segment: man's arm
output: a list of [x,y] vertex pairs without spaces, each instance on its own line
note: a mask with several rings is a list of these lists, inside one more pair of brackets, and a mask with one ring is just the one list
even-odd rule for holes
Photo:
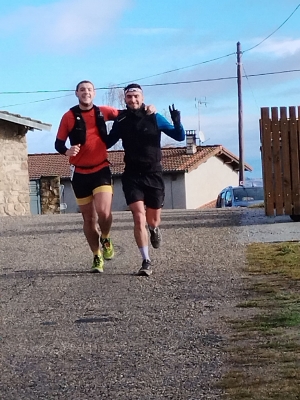
[[107,136],[105,141],[107,149],[111,148],[113,146],[119,141],[120,137],[120,133],[118,125],[118,120],[114,121],[112,128]]
[[65,155],[68,149],[65,145],[66,141],[68,137],[68,128],[67,117],[65,113],[60,122],[60,123],[56,137],[55,143],[54,146],[57,152],[59,152],[61,154]]
[[[180,115],[179,111],[174,109],[174,105],[172,110],[170,107],[170,109],[171,117],[173,121],[173,125],[167,121],[167,119],[160,114],[156,112],[156,117],[158,128],[168,136],[177,141],[184,141],[185,139],[185,132],[183,127],[180,121]],[[175,115],[171,113],[171,111],[175,111],[177,112]]]
[[[63,116],[60,123],[56,137],[55,143],[54,146],[57,152],[63,155],[70,157],[76,156],[80,150],[80,144],[76,145],[73,145],[68,149],[65,144],[68,138],[69,133],[70,129],[70,124],[73,125],[75,121],[72,114],[71,115],[69,111],[63,115]],[[70,115],[72,116],[72,120],[69,120]]]
[[100,106],[99,108],[103,115],[105,121],[114,121],[117,117],[119,114],[120,110],[117,109],[113,107],[109,106]]
[[60,139],[56,138],[54,146],[56,151],[61,154],[64,155],[65,155],[68,149],[65,145],[65,141],[64,141]]

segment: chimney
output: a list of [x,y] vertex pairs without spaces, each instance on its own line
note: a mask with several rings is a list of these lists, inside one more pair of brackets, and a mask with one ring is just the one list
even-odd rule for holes
[[191,154],[195,154],[197,152],[196,141],[196,130],[186,130],[186,154],[191,155]]

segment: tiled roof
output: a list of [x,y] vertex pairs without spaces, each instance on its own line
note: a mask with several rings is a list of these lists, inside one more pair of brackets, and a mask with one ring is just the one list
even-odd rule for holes
[[[214,156],[221,158],[224,162],[233,164],[234,169],[238,169],[238,158],[222,146],[220,145],[215,145],[211,146],[198,146],[196,154],[186,155],[186,147],[162,148],[162,164],[164,172],[189,172],[196,168],[202,163]],[[59,176],[63,178],[66,178],[70,176],[68,157],[55,153],[50,153],[46,154],[29,154],[28,158],[29,172],[29,176],[31,180],[38,179],[42,176]],[[123,158],[125,153],[121,150],[116,151],[108,151],[108,158],[111,164],[111,170],[113,175],[119,175],[123,172],[124,166]],[[245,169],[251,172],[252,168],[247,164],[245,164]]]
[[[234,169],[238,169],[239,165],[239,161],[238,157],[220,145],[215,145],[211,146],[197,146],[197,152],[191,155],[187,154],[186,147],[178,147],[162,148],[162,164],[164,172],[189,172],[198,167],[202,163],[214,156],[220,157],[225,163],[234,163]],[[123,173],[124,164],[123,162],[124,152],[120,150],[121,151],[109,151],[109,160],[111,164],[112,173],[116,175]],[[252,168],[249,164],[245,164],[245,169],[251,172]]]
[[21,125],[26,126],[29,128],[33,129],[44,130],[50,131],[52,126],[52,125],[47,123],[27,117],[22,117],[21,115],[17,114],[10,113],[6,111],[0,111],[0,120],[4,120],[7,121]]
[[182,147],[170,148],[163,149],[163,155],[162,157],[164,170],[169,172],[176,171],[182,171],[189,172],[194,169],[198,167],[201,163],[205,161],[219,152],[219,146],[198,146],[196,154],[187,154],[186,147]]
[[29,176],[30,180],[38,179],[42,176],[59,176],[63,178],[67,178],[70,177],[70,170],[69,166],[68,157],[65,156],[58,153],[50,153],[46,154],[28,154],[28,164]]

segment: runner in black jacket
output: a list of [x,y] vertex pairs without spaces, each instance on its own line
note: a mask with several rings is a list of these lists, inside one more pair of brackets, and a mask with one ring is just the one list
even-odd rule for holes
[[157,113],[149,115],[146,114],[142,89],[140,85],[134,83],[127,86],[124,90],[127,109],[121,112],[115,121],[106,140],[107,148],[111,147],[121,138],[125,154],[124,158],[125,168],[122,178],[123,189],[127,203],[133,215],[135,240],[143,258],[142,266],[137,274],[149,276],[152,272],[151,264],[148,247],[148,234],[146,228],[146,222],[149,228],[151,245],[157,249],[160,245],[162,236],[159,227],[161,219],[161,210],[165,196],[161,162],[161,132],[178,141],[183,141],[185,137],[184,129],[180,121],[180,112],[173,107],[169,107],[173,125],[168,122],[163,116]]

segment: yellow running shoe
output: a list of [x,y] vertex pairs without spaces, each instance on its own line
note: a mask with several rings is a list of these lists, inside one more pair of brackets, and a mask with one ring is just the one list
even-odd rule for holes
[[114,248],[112,242],[113,241],[109,238],[100,238],[100,242],[102,246],[103,254],[103,258],[106,260],[111,260],[114,256]]
[[104,261],[102,255],[94,255],[93,266],[92,264],[91,271],[93,273],[102,273],[103,271]]

